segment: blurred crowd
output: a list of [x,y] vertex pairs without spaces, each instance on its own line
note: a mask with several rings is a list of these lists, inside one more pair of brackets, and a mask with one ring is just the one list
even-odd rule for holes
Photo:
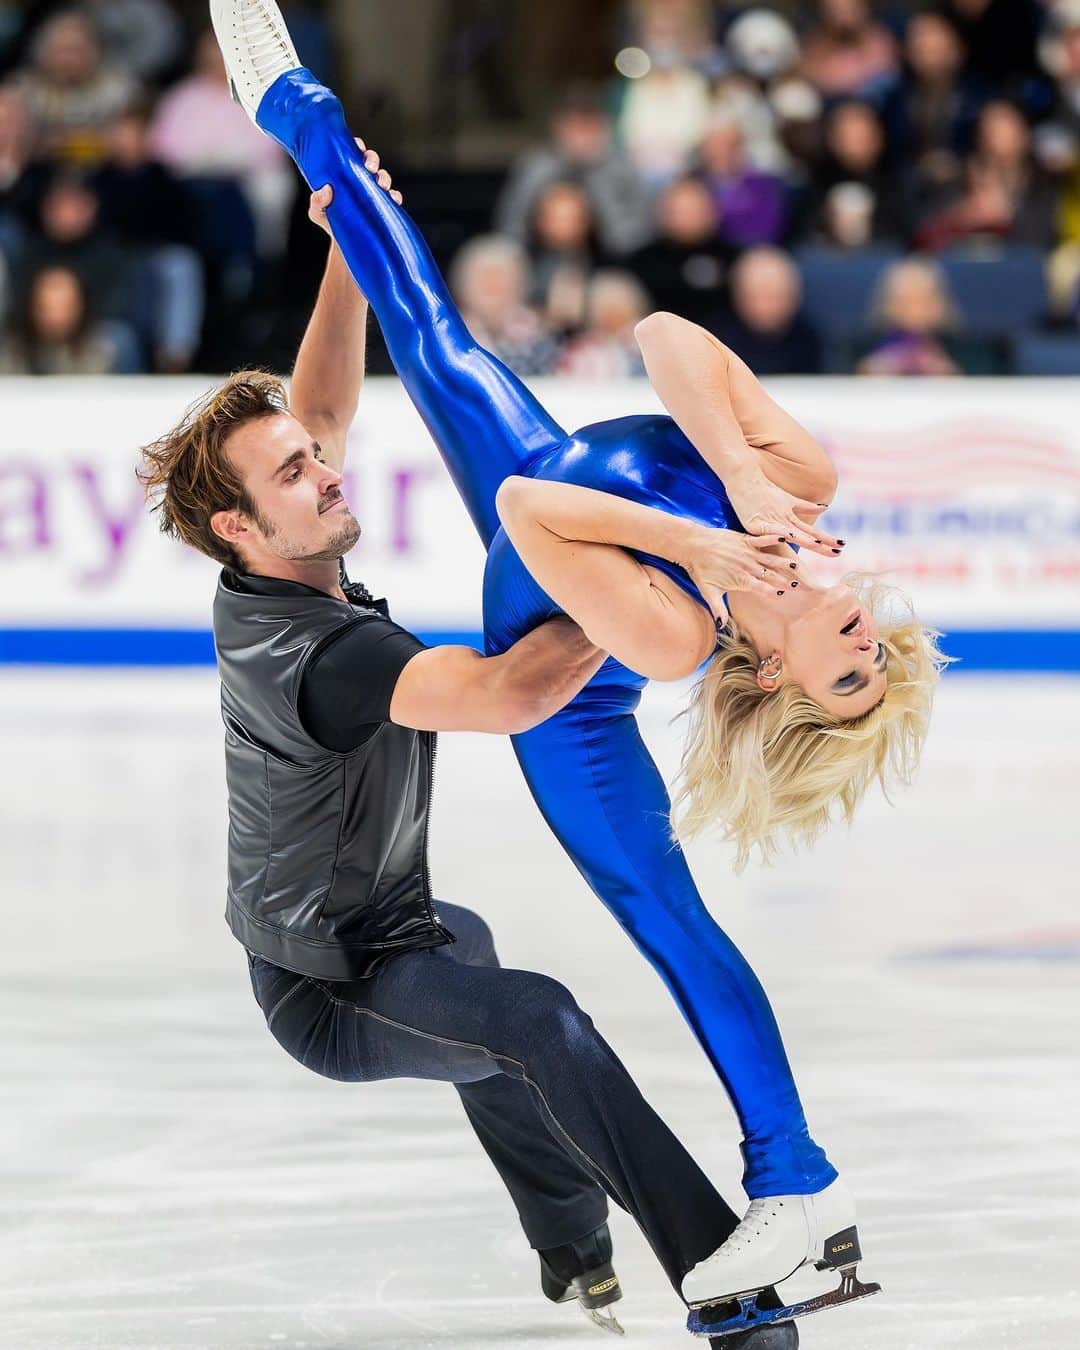
[[[672,309],[706,326],[762,374],[837,372],[908,374],[1080,373],[1080,0],[942,0],[922,6],[847,0],[745,7],[699,0],[628,0],[612,43],[609,77],[560,90],[545,137],[510,164],[490,203],[488,231],[469,238],[450,261],[451,286],[476,336],[521,374],[609,378],[643,373],[632,330],[650,309]],[[291,246],[303,205],[294,168],[231,101],[213,34],[188,28],[169,0],[91,0],[46,12],[33,24],[0,3],[0,182],[0,372],[179,372],[278,357],[274,344],[290,302]],[[317,70],[333,45],[324,24],[306,11],[301,56]],[[443,195],[427,215],[455,212],[453,175],[443,175]]]

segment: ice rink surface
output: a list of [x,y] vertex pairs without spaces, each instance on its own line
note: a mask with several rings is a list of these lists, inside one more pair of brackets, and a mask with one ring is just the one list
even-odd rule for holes
[[[244,957],[222,923],[225,826],[220,722],[213,673],[119,675],[21,673],[0,676],[0,829],[3,905],[0,1345],[11,1350],[419,1350],[423,1347],[615,1348],[572,1309],[547,1304],[505,1195],[446,1086],[406,1083],[351,1086],[321,1081],[288,1059],[270,1038],[249,992]],[[784,1028],[812,1127],[859,1197],[866,1277],[882,1281],[883,1296],[802,1323],[806,1350],[1071,1350],[1080,1345],[1080,681],[949,676],[919,783],[891,808],[875,798],[851,833],[839,827],[813,852],[735,879],[719,846],[691,850],[709,906],[758,967]],[[537,967],[564,980],[739,1210],[737,1132],[723,1093],[659,982],[563,858],[528,797],[506,741],[444,736],[432,837],[436,892],[479,909],[492,923],[504,963]],[[627,1350],[690,1346],[678,1304],[632,1222],[614,1215]],[[652,691],[642,723],[665,769],[674,768],[680,735],[668,725],[678,691]]]

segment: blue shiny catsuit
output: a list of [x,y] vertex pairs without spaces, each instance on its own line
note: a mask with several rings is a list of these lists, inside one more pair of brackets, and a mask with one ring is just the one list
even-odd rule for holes
[[[512,373],[472,340],[417,229],[365,168],[335,97],[303,69],[281,76],[261,101],[258,123],[293,155],[310,185],[334,187],[329,221],[351,272],[374,309],[401,380],[428,427],[488,551],[484,582],[485,643],[490,654],[500,653],[559,610],[532,578],[500,526],[495,507],[497,487],[512,474],[590,486],[720,528],[741,529],[723,486],[669,417],[636,415],[598,424],[568,436]],[[586,881],[663,978],[735,1104],[743,1131],[744,1185],[750,1197],[815,1193],[834,1179],[835,1171],[809,1133],[776,1022],[762,987],[745,959],[707,911],[668,826],[670,800],[633,717],[646,680],[610,658],[582,692],[558,714],[513,742],[534,800]],[[705,604],[684,572],[665,560],[640,555]]]

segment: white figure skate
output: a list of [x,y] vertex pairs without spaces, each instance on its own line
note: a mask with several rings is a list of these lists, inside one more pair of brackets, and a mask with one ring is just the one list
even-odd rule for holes
[[[717,1251],[693,1268],[684,1279],[681,1292],[691,1306],[689,1329],[696,1334],[717,1337],[742,1332],[754,1326],[792,1319],[877,1293],[880,1285],[860,1283],[854,1270],[861,1257],[853,1200],[842,1182],[836,1181],[816,1195],[770,1197],[753,1201],[740,1225]],[[832,1292],[774,1309],[760,1307],[756,1299],[762,1290],[783,1282],[804,1266],[840,1272],[842,1284]]]
[[213,26],[225,61],[233,96],[254,121],[261,101],[266,92],[283,73],[300,68],[301,64],[282,15],[274,0],[211,0],[210,9]]

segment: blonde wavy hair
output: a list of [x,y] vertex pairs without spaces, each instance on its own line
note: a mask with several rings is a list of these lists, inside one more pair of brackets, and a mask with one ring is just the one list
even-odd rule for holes
[[879,704],[858,718],[842,720],[831,715],[792,682],[765,693],[756,682],[760,657],[751,640],[730,621],[724,641],[697,686],[685,715],[691,724],[675,796],[674,825],[685,838],[719,827],[726,841],[736,844],[736,871],[742,871],[756,847],[764,861],[771,861],[781,844],[812,843],[838,813],[850,822],[859,803],[875,780],[887,794],[894,783],[909,783],[919,762],[939,673],[949,661],[936,644],[940,634],[919,624],[903,595],[871,577],[859,575],[845,579],[878,622],[880,640],[887,650],[886,693]]

